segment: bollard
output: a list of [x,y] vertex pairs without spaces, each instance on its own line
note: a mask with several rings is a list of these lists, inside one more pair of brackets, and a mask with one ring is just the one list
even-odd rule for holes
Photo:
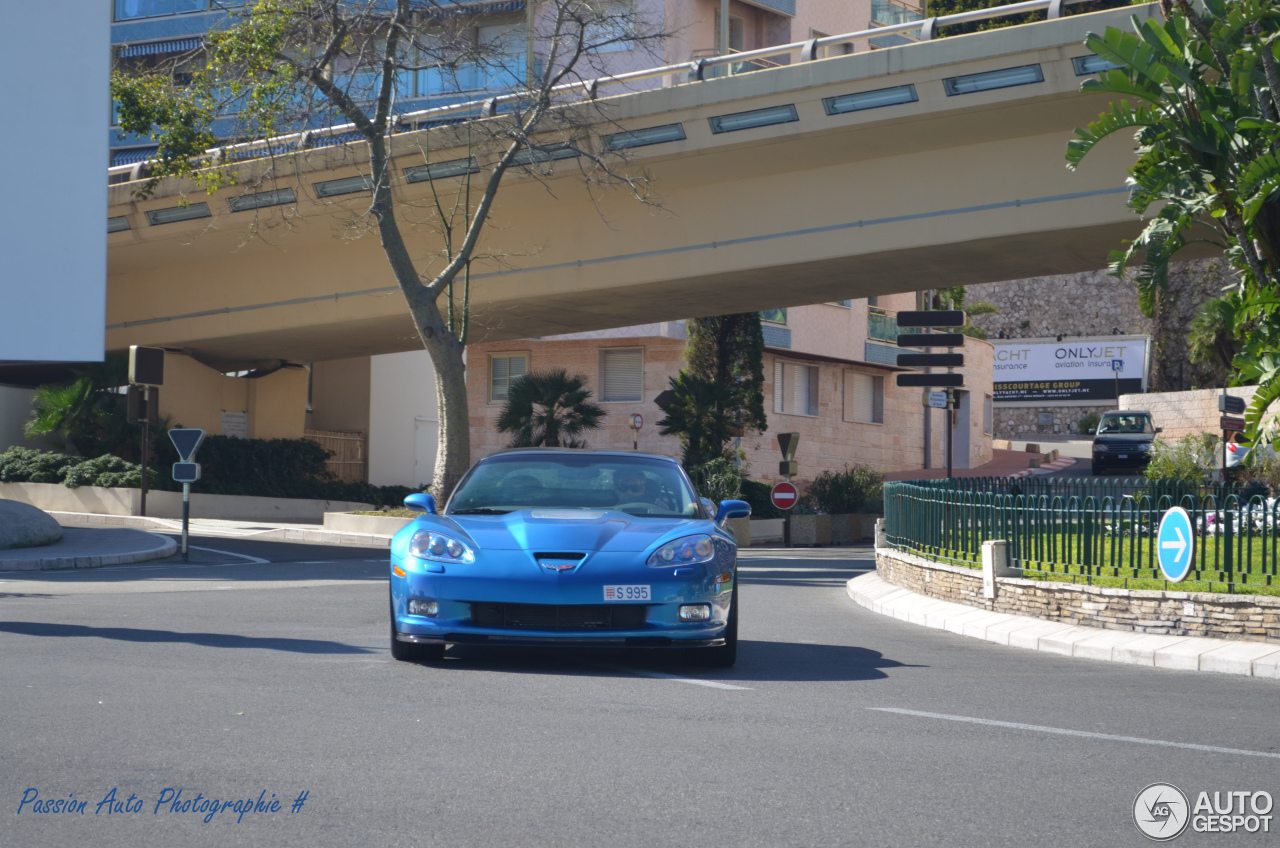
[[1009,566],[1008,542],[1003,540],[990,540],[982,542],[982,561],[983,593],[984,599],[995,600],[997,592],[997,578],[1018,576],[1018,571]]
[[874,545],[875,549],[888,548],[886,524],[886,519],[882,517],[876,519],[874,535]]

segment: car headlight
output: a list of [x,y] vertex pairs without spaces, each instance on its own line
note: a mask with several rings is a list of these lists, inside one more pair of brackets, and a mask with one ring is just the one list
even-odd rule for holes
[[430,530],[420,530],[413,535],[409,544],[409,552],[412,556],[422,559],[446,563],[473,563],[475,559],[474,552],[467,545],[445,534]]
[[1153,448],[1150,443],[1141,443],[1137,446],[1139,451],[1145,452],[1149,451]]
[[714,544],[708,535],[695,535],[681,538],[668,543],[651,555],[647,563],[648,567],[658,567],[675,566],[707,562],[714,558],[715,552]]
[[1094,453],[1106,453],[1108,450],[1108,446],[1105,444],[1097,444],[1093,446]]

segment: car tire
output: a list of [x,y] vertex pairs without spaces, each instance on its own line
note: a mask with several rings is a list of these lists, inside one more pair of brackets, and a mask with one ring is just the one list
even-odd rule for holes
[[443,659],[445,644],[417,644],[398,640],[395,626],[394,605],[390,606],[390,645],[392,657],[397,661],[412,662],[437,662]]
[[732,668],[736,662],[738,642],[738,602],[736,594],[731,603],[728,623],[725,633],[725,645],[706,648],[689,649],[688,659],[692,664],[703,667],[720,668]]

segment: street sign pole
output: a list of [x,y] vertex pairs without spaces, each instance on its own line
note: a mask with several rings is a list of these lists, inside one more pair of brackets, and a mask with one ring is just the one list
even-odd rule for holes
[[945,390],[947,394],[947,405],[945,410],[946,422],[946,442],[945,446],[946,474],[947,480],[953,476],[953,443],[955,390],[949,387]]
[[182,558],[183,562],[189,561],[188,543],[189,523],[189,507],[190,483],[184,482],[183,487],[182,522],[181,547]]
[[147,513],[149,438],[150,404],[151,389],[146,385],[143,389],[143,405],[145,412],[142,422],[141,455],[140,508],[140,514],[145,517]]

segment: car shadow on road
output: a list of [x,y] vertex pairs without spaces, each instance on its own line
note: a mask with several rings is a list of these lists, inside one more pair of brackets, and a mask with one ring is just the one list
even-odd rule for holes
[[242,649],[249,648],[307,654],[377,654],[383,651],[324,640],[268,637],[249,637],[232,634],[170,631],[166,630],[92,626],[36,622],[0,621],[0,633],[31,636],[67,638],[97,638],[139,643],[183,643],[205,647]]
[[887,679],[886,669],[927,667],[907,664],[886,657],[878,651],[856,646],[741,640],[736,667],[729,669],[711,668],[688,663],[683,649],[628,650],[569,648],[500,647],[472,645],[454,645],[449,648],[446,659],[432,665],[445,670],[451,669],[537,675],[565,675],[627,678],[636,673],[654,672],[661,675],[709,680],[731,684],[772,681],[790,682],[853,681]]

